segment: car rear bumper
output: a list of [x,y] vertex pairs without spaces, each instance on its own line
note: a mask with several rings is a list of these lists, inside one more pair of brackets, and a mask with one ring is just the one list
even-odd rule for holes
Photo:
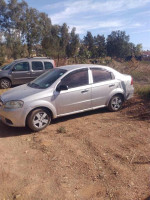
[[127,91],[126,97],[126,101],[127,100],[133,97],[134,95],[134,87],[131,88],[131,89]]

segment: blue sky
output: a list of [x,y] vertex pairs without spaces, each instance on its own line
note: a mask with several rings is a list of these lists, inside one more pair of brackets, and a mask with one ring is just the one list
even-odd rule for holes
[[31,8],[32,7],[38,9],[39,11],[47,13],[51,19],[52,24],[57,24],[62,25],[65,21],[70,28],[76,27],[76,31],[82,39],[85,34],[86,36],[87,31],[91,31],[93,35],[102,34],[106,36],[112,32],[110,31],[117,30],[121,30],[126,31],[126,34],[130,35],[130,41],[136,44],[142,43],[144,50],[150,49],[150,0],[25,0]]

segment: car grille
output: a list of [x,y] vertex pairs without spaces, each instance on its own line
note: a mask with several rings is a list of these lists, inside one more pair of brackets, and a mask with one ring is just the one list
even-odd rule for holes
[[0,108],[3,104],[3,102],[0,96]]

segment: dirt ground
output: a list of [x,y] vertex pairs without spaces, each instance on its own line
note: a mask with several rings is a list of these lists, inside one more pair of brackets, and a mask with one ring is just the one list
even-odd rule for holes
[[121,111],[114,113],[108,112],[106,108],[61,118],[55,120],[44,130],[38,133],[31,133],[29,129],[25,128],[16,128],[8,127],[0,122],[0,200],[12,200],[16,199],[23,200],[146,200],[150,199],[150,102],[145,102],[136,97],[126,103]]

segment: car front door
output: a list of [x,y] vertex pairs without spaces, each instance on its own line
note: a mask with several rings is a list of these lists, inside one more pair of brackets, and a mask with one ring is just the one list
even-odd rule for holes
[[107,104],[108,99],[111,92],[111,91],[115,89],[117,85],[117,81],[114,78],[112,73],[106,70],[98,68],[91,68],[92,75],[93,79],[92,90],[92,107],[94,108],[104,106]]
[[11,73],[12,77],[12,83],[15,84],[22,84],[27,83],[31,81],[31,76],[30,71],[29,62],[21,62],[16,64],[15,64],[12,69]]
[[71,113],[79,112],[80,111],[87,110],[91,108],[91,85],[89,85],[89,79],[88,70],[86,67],[85,69],[81,69],[71,72],[64,77],[61,81],[57,87],[61,85],[64,85],[68,87],[68,90],[65,90],[58,92],[56,90],[55,95],[55,102],[57,111],[57,115],[63,115]]

